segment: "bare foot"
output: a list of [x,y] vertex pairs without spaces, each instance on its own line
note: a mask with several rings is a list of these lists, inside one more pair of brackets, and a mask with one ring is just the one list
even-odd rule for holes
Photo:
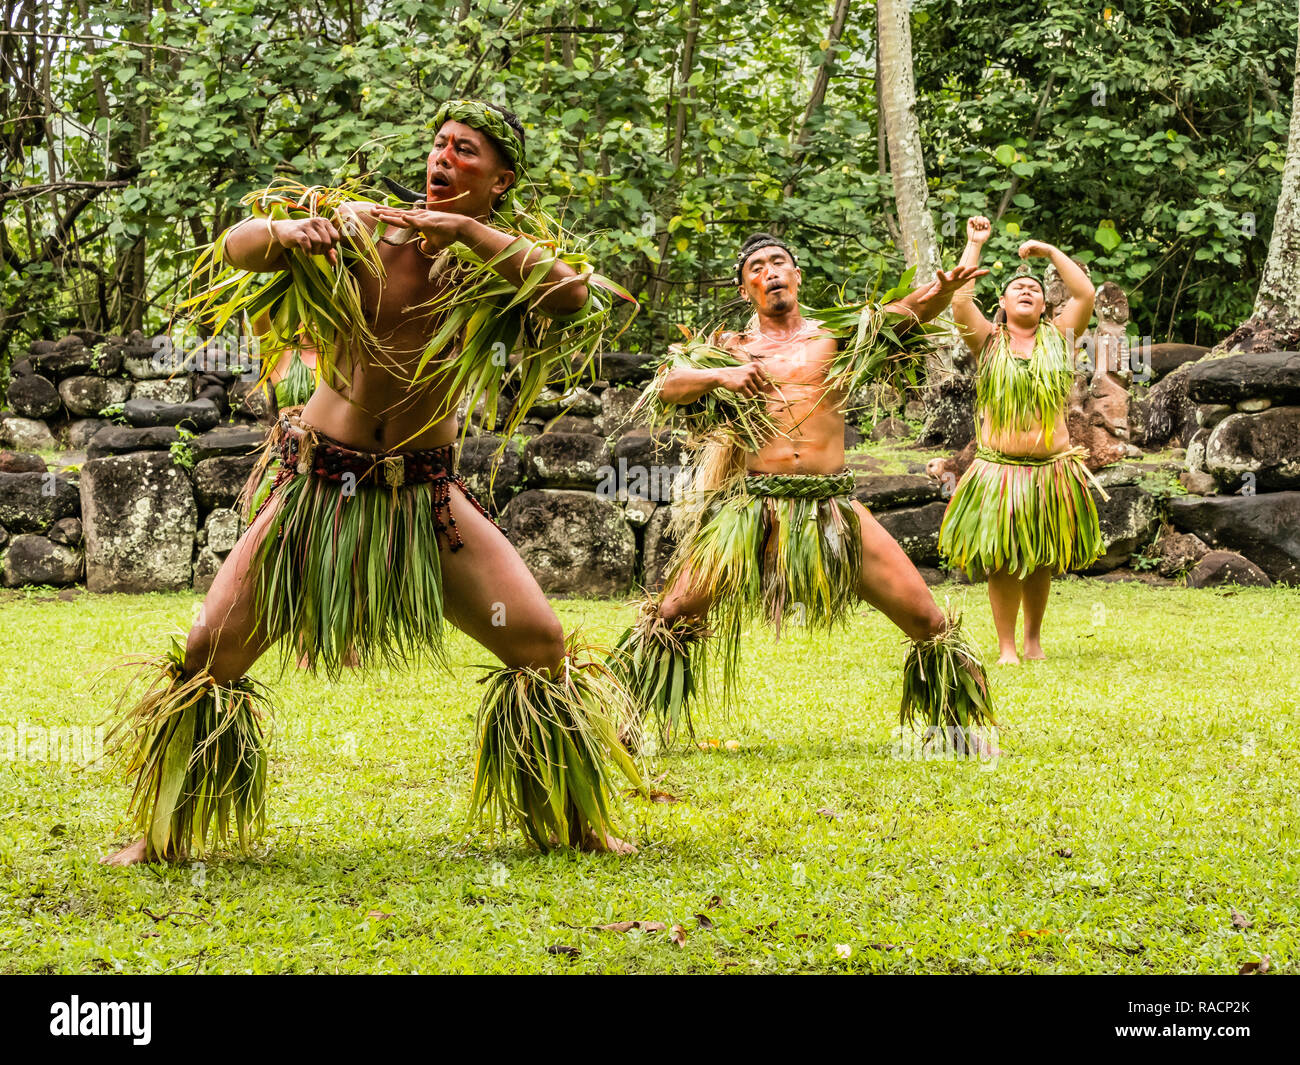
[[618,855],[630,855],[637,853],[637,848],[634,844],[620,839],[608,833],[600,834],[591,829],[587,834],[583,842],[579,845],[579,849],[587,851],[612,853]]
[[1046,657],[1039,642],[1037,641],[1025,641],[1024,656],[1025,660],[1045,660]]
[[1009,650],[1005,649],[1002,650],[996,664],[1001,665],[1020,665],[1020,659],[1014,648]]
[[146,841],[143,837],[134,843],[116,852],[104,856],[99,859],[100,864],[117,867],[122,867],[147,861],[146,854]]

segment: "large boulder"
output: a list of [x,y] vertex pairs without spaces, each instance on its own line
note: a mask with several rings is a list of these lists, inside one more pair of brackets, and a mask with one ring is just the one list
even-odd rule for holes
[[1300,352],[1253,352],[1199,362],[1187,369],[1187,389],[1189,397],[1197,403],[1218,404],[1236,404],[1244,400],[1267,399],[1280,404],[1300,404]]
[[937,501],[943,497],[943,483],[928,476],[908,475],[859,475],[853,494],[854,498],[873,511]]
[[[1280,489],[1300,487],[1300,406],[1270,408],[1254,414],[1238,413],[1227,416],[1214,428],[1205,444],[1204,468],[1226,486],[1240,486],[1246,474],[1252,475],[1254,486],[1259,489]],[[1294,357],[1300,365],[1300,354]]]
[[0,473],[0,523],[11,533],[43,533],[61,518],[77,516],[79,508],[78,490],[70,481],[55,473],[34,471],[19,473]]
[[1135,405],[1141,409],[1132,411],[1131,416],[1141,428],[1141,444],[1148,449],[1155,449],[1167,444],[1171,446],[1185,446],[1197,428],[1197,405],[1188,395],[1189,371],[1199,363],[1185,363],[1155,383]]
[[104,409],[125,402],[130,394],[131,383],[121,378],[107,378],[94,375],[84,375],[67,378],[59,383],[58,390],[64,404],[72,415],[78,417],[96,416]]
[[188,376],[171,377],[137,381],[132,390],[132,398],[151,400],[171,405],[187,403],[191,398],[191,385]]
[[656,356],[651,353],[608,352],[600,357],[599,376],[612,385],[619,384],[643,384],[649,382],[654,375]]
[[1187,586],[1193,588],[1235,585],[1250,587],[1270,587],[1272,583],[1268,576],[1255,564],[1237,552],[1216,550],[1205,554],[1187,574]]
[[1300,490],[1246,495],[1173,498],[1169,503],[1171,519],[1177,529],[1195,534],[1209,546],[1238,551],[1258,565],[1274,582],[1300,584]]
[[50,380],[42,376],[34,374],[23,376],[16,376],[11,379],[7,394],[9,405],[16,414],[22,417],[34,419],[46,419],[57,415],[61,409],[61,400],[58,390]]
[[137,329],[122,341],[121,350],[124,370],[135,380],[145,380],[165,378],[173,374],[177,368],[175,354],[168,337],[145,338]]
[[589,434],[553,433],[548,432],[529,440],[524,449],[523,461],[533,483],[552,488],[580,487],[595,488],[609,463],[609,450],[604,438]]
[[942,380],[926,391],[925,402],[927,417],[919,442],[928,447],[940,447],[958,452],[974,439],[975,432],[974,411],[975,387],[973,375],[967,374],[956,374]]
[[251,454],[262,448],[266,440],[266,431],[261,427],[222,426],[203,433],[190,442],[190,448],[198,461],[219,456],[239,456]]
[[274,405],[265,387],[258,385],[256,381],[238,379],[228,389],[229,410],[233,415],[263,422],[268,422],[274,419],[275,411]]
[[39,455],[23,452],[0,450],[0,473],[42,473],[46,471],[46,463]]
[[11,415],[2,415],[0,419],[0,445],[8,445],[18,450],[25,451],[54,450],[57,446],[54,436],[44,421]]
[[76,548],[55,542],[41,535],[26,533],[13,537],[3,558],[3,584],[8,587],[37,584],[63,586],[74,584],[81,579],[83,568],[82,554]]
[[240,532],[240,517],[234,510],[229,508],[215,508],[208,513],[198,538],[216,554],[224,556],[234,548]]
[[643,395],[643,389],[636,387],[620,387],[606,388],[600,395],[601,409],[597,423],[600,432],[607,437],[618,436],[630,431],[647,429],[649,424],[645,414],[632,415],[631,410]]
[[1122,565],[1141,547],[1150,542],[1159,525],[1160,514],[1157,499],[1137,485],[1126,485],[1108,489],[1109,502],[1095,497],[1103,543],[1104,553],[1086,572],[1091,573],[1106,573]]
[[1208,546],[1198,537],[1193,534],[1168,531],[1159,540],[1155,549],[1158,573],[1164,578],[1175,578],[1187,572],[1209,552]]
[[512,497],[525,487],[526,474],[520,450],[513,441],[506,442],[504,448],[502,437],[485,434],[466,439],[461,446],[458,458],[458,471],[478,499],[494,514],[500,514]]
[[194,496],[204,511],[216,507],[233,507],[240,492],[249,478],[259,458],[254,454],[243,456],[219,456],[198,461],[193,470]]
[[648,592],[659,592],[667,575],[668,566],[676,546],[676,538],[671,535],[669,527],[673,511],[672,506],[657,506],[646,523],[643,539],[643,565],[642,580]]
[[86,553],[86,585],[91,592],[141,592],[185,589],[191,586],[191,566],[198,512],[189,480],[165,453],[144,452],[93,459],[84,464],[81,474],[81,500]]
[[636,499],[662,503],[671,502],[676,484],[682,476],[685,462],[681,442],[666,429],[654,434],[639,431],[627,434],[617,441],[612,452],[612,460],[597,486],[597,493],[608,499]]
[[110,425],[100,429],[91,439],[87,447],[88,458],[94,459],[114,454],[122,454],[140,451],[168,451],[173,443],[178,442],[180,438],[176,428],[168,426],[144,428]]
[[1157,381],[1184,364],[1197,361],[1209,352],[1209,348],[1203,346],[1175,343],[1158,343],[1150,345],[1148,351],[1150,364],[1149,369],[1151,380]]
[[938,545],[938,533],[946,507],[945,502],[932,502],[921,506],[887,510],[875,515],[877,521],[900,545],[913,563],[938,566],[941,561]]
[[501,518],[506,534],[546,593],[585,596],[620,596],[628,593],[636,574],[636,543],[634,533],[617,506],[589,492],[558,490],[527,490],[510,501]]
[[96,434],[102,429],[110,425],[108,420],[96,418],[85,418],[72,421],[67,427],[66,435],[68,447],[73,450],[88,450],[91,442]]
[[125,403],[123,414],[129,424],[140,427],[174,426],[198,433],[214,428],[220,420],[220,411],[210,399],[176,404],[144,399],[132,399]]

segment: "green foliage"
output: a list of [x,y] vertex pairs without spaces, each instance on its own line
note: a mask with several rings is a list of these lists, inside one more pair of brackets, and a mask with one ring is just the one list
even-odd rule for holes
[[193,432],[183,428],[177,428],[178,439],[169,446],[169,453],[174,464],[186,470],[193,470],[196,460],[196,456],[191,443],[195,436]]
[[[839,42],[828,43],[829,5],[805,0],[718,1],[690,12],[671,0],[547,0],[524,6],[485,0],[384,0],[304,6],[284,0],[208,0],[165,6],[87,0],[84,17],[65,5],[59,16],[90,41],[75,49],[4,37],[0,47],[18,69],[29,47],[37,70],[48,56],[56,114],[46,121],[7,118],[0,144],[0,180],[13,189],[61,181],[115,182],[105,189],[66,188],[6,201],[0,257],[0,349],[79,327],[118,329],[142,308],[141,328],[160,329],[197,250],[241,216],[240,198],[281,178],[326,185],[374,169],[420,187],[436,111],[449,97],[478,96],[510,105],[526,126],[529,170],[549,187],[545,206],[572,231],[596,235],[588,252],[596,268],[638,296],[647,308],[623,340],[633,348],[661,348],[676,336],[674,324],[716,320],[735,294],[727,265],[747,232],[782,227],[799,250],[809,304],[877,272],[900,273],[903,258],[889,237],[893,186],[878,167],[873,10],[855,5]],[[1290,1],[1114,0],[1105,10],[1061,0],[975,5],[954,0],[915,0],[913,34],[922,136],[933,210],[949,259],[959,250],[963,218],[1007,203],[988,250],[1007,262],[1026,235],[1055,242],[1131,293],[1138,330],[1159,340],[1206,341],[1236,324],[1249,309],[1267,245],[1286,147],[1295,11]],[[803,120],[814,76],[824,61],[832,72],[824,103]],[[18,86],[0,88],[9,115],[32,111]]]

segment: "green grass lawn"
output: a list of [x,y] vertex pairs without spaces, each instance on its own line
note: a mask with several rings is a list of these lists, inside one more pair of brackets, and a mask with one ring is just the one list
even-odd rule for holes
[[[1045,642],[1051,661],[994,672],[1004,756],[983,764],[901,758],[894,733],[903,643],[885,619],[867,610],[835,638],[795,633],[778,644],[757,630],[747,645],[748,682],[739,716],[704,724],[719,747],[651,758],[650,773],[677,803],[626,802],[626,829],[641,845],[635,857],[536,853],[520,839],[463,830],[471,771],[472,720],[485,653],[458,635],[451,642],[456,672],[374,676],[333,685],[294,673],[277,684],[283,707],[272,753],[270,831],[253,856],[219,855],[180,867],[107,870],[94,861],[123,836],[124,785],[102,767],[51,760],[26,733],[14,752],[16,728],[90,726],[104,718],[108,694],[91,690],[92,673],[119,652],[159,650],[166,632],[188,622],[198,600],[189,595],[131,597],[5,593],[0,603],[0,685],[5,743],[0,871],[0,972],[743,972],[777,971],[1230,973],[1268,953],[1274,972],[1296,972],[1300,874],[1297,864],[1300,594],[1285,590],[1197,591],[1071,580],[1055,586]],[[566,626],[582,623],[590,637],[610,641],[633,613],[626,605],[574,601],[557,605]],[[993,632],[982,587],[948,585],[936,591],[964,608],[969,628],[991,657]],[[594,931],[591,927],[629,919],[683,926],[683,945],[663,933]]]

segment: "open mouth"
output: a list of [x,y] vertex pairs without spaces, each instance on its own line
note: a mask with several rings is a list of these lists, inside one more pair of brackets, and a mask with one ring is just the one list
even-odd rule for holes
[[434,188],[446,188],[450,187],[450,183],[444,174],[436,173],[430,177],[430,185]]

